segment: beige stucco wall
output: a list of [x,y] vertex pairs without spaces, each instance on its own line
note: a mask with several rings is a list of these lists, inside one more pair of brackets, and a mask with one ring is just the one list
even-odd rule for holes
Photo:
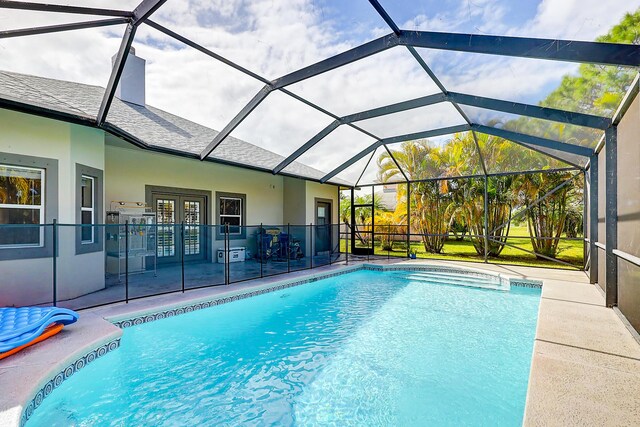
[[315,199],[317,198],[328,199],[332,201],[332,208],[331,219],[333,224],[338,224],[338,211],[339,207],[337,202],[338,194],[338,190],[336,186],[307,181],[306,184],[306,223],[315,223]]
[[[75,204],[76,191],[75,168],[76,162],[102,169],[104,165],[104,132],[93,129],[29,115],[0,109],[0,153],[6,153],[58,159],[58,221],[62,224],[72,224],[76,223]],[[0,261],[0,305],[20,305],[52,301],[52,258],[37,258],[31,259]],[[104,287],[104,256],[102,252],[75,256],[75,230],[60,226],[58,269],[58,299],[64,299]]]
[[[215,191],[246,194],[247,225],[254,225],[264,223],[281,224],[283,220],[282,212],[283,200],[283,177],[266,173],[218,164],[145,151],[132,147],[126,148],[107,145],[105,153],[106,206],[108,210],[110,202],[120,200],[145,202],[145,186],[149,185],[211,191],[213,200],[212,209],[215,209]],[[215,225],[216,215],[212,215],[211,223]]]
[[306,183],[304,180],[288,177],[283,177],[283,222],[286,224],[308,224],[306,214]]
[[[209,223],[216,224],[215,191],[246,194],[246,225],[274,225],[315,223],[315,198],[331,199],[333,203],[332,220],[337,221],[337,188],[332,185],[324,185],[293,178],[287,178],[262,172],[141,150],[121,141],[105,143],[105,133],[95,129],[0,109],[0,152],[57,159],[58,163],[58,207],[59,237],[57,265],[58,300],[61,301],[104,288],[105,263],[104,252],[75,255],[75,228],[63,226],[76,223],[76,164],[81,164],[104,171],[104,208],[109,211],[111,200],[146,201],[145,187],[149,185],[210,191],[212,195]],[[20,305],[51,302],[52,296],[52,258],[37,258],[17,260],[0,261],[0,305]],[[253,229],[244,241],[232,241],[232,246],[253,246]],[[213,249],[221,246],[221,242],[212,242]]]

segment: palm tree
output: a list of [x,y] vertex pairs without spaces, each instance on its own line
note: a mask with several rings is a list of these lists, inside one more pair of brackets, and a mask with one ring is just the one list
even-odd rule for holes
[[[565,227],[569,213],[569,207],[571,199],[576,197],[579,190],[580,183],[572,182],[551,193],[547,194],[563,183],[573,178],[569,172],[555,172],[549,173],[527,174],[522,178],[523,182],[521,195],[523,205],[528,206],[527,213],[527,221],[531,242],[535,253],[554,258],[557,256],[560,239]],[[543,200],[538,199],[545,196]]]
[[[446,181],[425,181],[411,183],[411,223],[420,234],[425,251],[432,253],[441,253],[446,237],[448,225],[446,215],[450,201],[446,187]],[[426,140],[403,142],[400,150],[394,153],[394,157],[404,172],[411,181],[442,177],[447,170],[446,159],[441,150]],[[401,175],[401,171],[386,151],[377,159],[378,169],[378,177],[381,182],[388,182]],[[406,197],[406,186],[399,186],[398,197]]]

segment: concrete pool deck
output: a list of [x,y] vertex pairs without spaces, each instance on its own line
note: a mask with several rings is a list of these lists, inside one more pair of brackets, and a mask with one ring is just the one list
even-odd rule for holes
[[[496,273],[509,278],[543,280],[543,284],[524,420],[524,425],[640,425],[640,345],[615,311],[604,306],[604,298],[596,286],[589,284],[584,272],[501,265],[425,260],[365,263],[459,267]],[[39,391],[64,369],[81,358],[85,360],[91,351],[119,340],[123,331],[111,322],[222,297],[228,297],[345,269],[359,268],[360,264],[347,267],[340,264],[227,286],[194,290],[183,293],[170,294],[81,311],[81,320],[50,339],[0,362],[0,426],[17,426]]]

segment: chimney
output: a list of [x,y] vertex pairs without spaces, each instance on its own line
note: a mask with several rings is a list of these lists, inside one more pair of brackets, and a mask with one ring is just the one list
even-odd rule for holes
[[[124,101],[142,106],[145,106],[145,60],[135,55],[135,49],[131,47],[121,76],[118,85],[116,89],[115,96]],[[112,66],[115,61],[116,55],[112,56]]]

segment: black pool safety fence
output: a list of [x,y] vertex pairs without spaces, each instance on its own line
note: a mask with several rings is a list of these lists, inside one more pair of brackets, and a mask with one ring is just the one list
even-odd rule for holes
[[[533,252],[526,247],[529,237],[510,236],[503,240],[474,235],[407,233],[406,225],[362,225],[336,224],[278,225],[262,224],[254,226],[181,224],[157,224],[147,219],[133,219],[123,223],[91,225],[68,224],[0,225],[0,268],[1,278],[0,306],[53,305],[75,309],[84,309],[142,298],[215,286],[226,286],[246,281],[331,265],[415,257],[421,259],[456,259],[502,263],[501,257],[483,257],[471,252],[477,244],[490,246],[494,243],[522,252],[525,260],[546,261],[550,264],[579,269],[583,269],[583,260],[572,263]],[[584,238],[561,238],[574,244],[584,244]],[[429,245],[441,245],[439,253],[428,253]]]

